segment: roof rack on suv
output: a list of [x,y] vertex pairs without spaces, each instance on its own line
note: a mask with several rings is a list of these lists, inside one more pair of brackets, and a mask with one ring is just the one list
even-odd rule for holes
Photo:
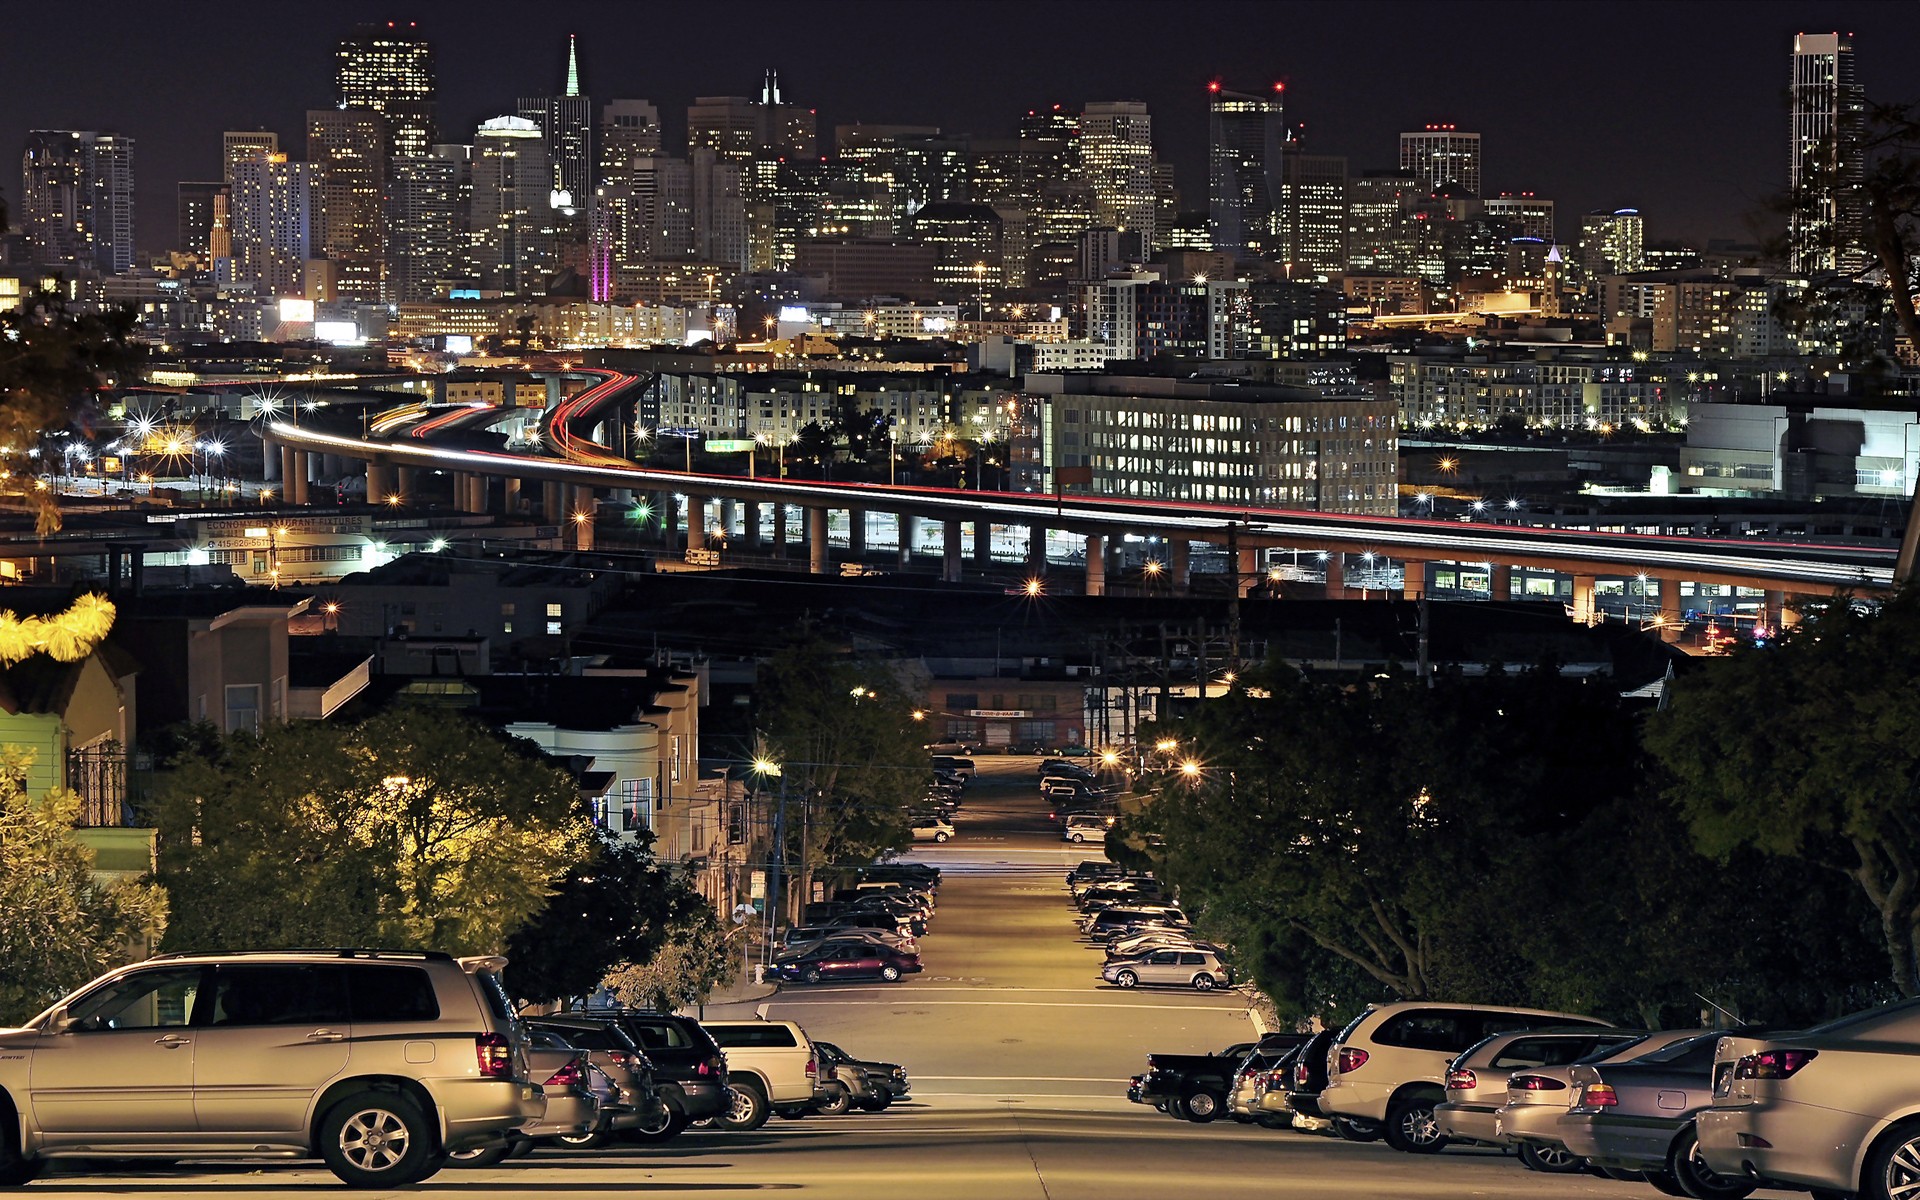
[[342,958],[399,958],[426,961],[453,961],[453,955],[439,951],[338,947],[281,947],[263,949],[178,951],[151,956],[155,959],[175,959],[193,957],[237,957],[299,954],[312,955],[325,955]]

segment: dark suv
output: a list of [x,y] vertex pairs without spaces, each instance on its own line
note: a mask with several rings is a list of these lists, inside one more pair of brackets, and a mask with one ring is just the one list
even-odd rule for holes
[[692,1121],[720,1115],[729,1107],[727,1062],[722,1049],[696,1020],[648,1010],[591,1010],[577,1015],[616,1024],[644,1051],[653,1064],[655,1089],[662,1103],[658,1111],[629,1135],[639,1141],[664,1141],[677,1135]]

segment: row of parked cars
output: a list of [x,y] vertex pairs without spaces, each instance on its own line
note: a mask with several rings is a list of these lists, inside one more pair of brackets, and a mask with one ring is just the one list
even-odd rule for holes
[[1086,860],[1067,874],[1067,884],[1084,937],[1103,951],[1104,960],[1099,977],[1104,984],[1129,989],[1141,986],[1176,986],[1204,992],[1232,985],[1233,979],[1223,948],[1199,939],[1183,911],[1173,903],[1160,882],[1148,874],[1131,874],[1106,860]]
[[529,1017],[517,1013],[500,979],[505,959],[354,949],[165,955],[109,972],[15,1029],[0,1029],[0,1186],[24,1185],[53,1161],[98,1158],[169,1161],[183,1157],[319,1158],[348,1186],[388,1189],[425,1179],[450,1163],[477,1167],[545,1146],[585,1148],[616,1139],[640,1143],[664,1142],[698,1121],[736,1130],[757,1128],[774,1112],[785,1117],[886,1107],[909,1094],[905,1069],[811,1041],[794,1022],[697,1020],[659,1011],[607,1010]]
[[1762,1187],[1811,1192],[1818,1200],[1892,1200],[1920,1193],[1920,1002],[1909,999],[1805,1030],[1713,1029],[1628,1030],[1584,1015],[1518,1008],[1410,1002],[1372,1006],[1339,1032],[1277,1033],[1209,1055],[1149,1055],[1148,1070],[1130,1080],[1128,1097],[1190,1121],[1211,1121],[1222,1114],[1275,1127],[1330,1132],[1355,1142],[1383,1139],[1397,1150],[1430,1155],[1456,1143],[1507,1147],[1530,1170],[1548,1173],[1590,1172],[1649,1183],[1660,1193],[1709,1200],[1737,1200]]
[[768,976],[778,981],[810,984],[870,978],[892,983],[923,970],[919,948],[935,912],[940,873],[937,868],[919,863],[899,862],[873,865],[860,871],[850,887],[839,890],[830,901],[808,905],[803,915],[804,925],[788,927],[768,969]]

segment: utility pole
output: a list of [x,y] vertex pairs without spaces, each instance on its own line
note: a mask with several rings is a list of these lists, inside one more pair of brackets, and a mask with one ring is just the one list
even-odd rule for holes
[[1430,690],[1434,686],[1430,661],[1430,616],[1428,599],[1424,592],[1418,597],[1418,673]]

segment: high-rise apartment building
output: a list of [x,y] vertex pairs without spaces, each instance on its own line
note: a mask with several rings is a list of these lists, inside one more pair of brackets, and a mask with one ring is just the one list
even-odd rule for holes
[[542,294],[556,266],[556,233],[553,222],[551,167],[541,131],[531,120],[504,115],[481,124],[475,137],[472,163],[471,224],[475,263],[482,287],[514,295]]
[[1790,229],[1793,264],[1796,270],[1857,272],[1870,261],[1865,249],[1864,151],[1862,145],[1865,105],[1863,89],[1856,81],[1851,36],[1838,34],[1796,34],[1792,56],[1790,158],[1789,182],[1794,203]]
[[1395,274],[1411,273],[1416,255],[1416,232],[1411,214],[1413,198],[1423,190],[1412,174],[1401,171],[1369,171],[1350,180],[1348,191],[1348,270],[1366,273]]
[[690,186],[692,206],[692,254],[697,260],[720,265],[732,270],[745,270],[748,259],[748,232],[739,164],[722,161],[713,150],[695,149],[689,155]]
[[1098,223],[1141,233],[1150,251],[1154,243],[1156,215],[1151,120],[1146,104],[1132,101],[1090,102],[1080,116],[1079,139],[1081,167],[1094,199],[1095,216]]
[[636,158],[658,156],[662,150],[662,130],[658,108],[649,101],[638,99],[615,99],[602,106],[596,146],[599,180],[606,182],[622,175]]
[[258,130],[254,131],[227,131],[223,133],[223,177],[228,187],[232,187],[236,164],[263,155],[272,156],[280,153],[278,134],[271,131]]
[[435,138],[435,83],[433,50],[414,23],[389,22],[357,26],[336,50],[336,105],[346,108],[371,109],[382,114],[388,121],[388,158],[429,155]]
[[332,263],[336,295],[343,300],[378,304],[387,300],[387,242],[388,134],[386,118],[372,109],[320,109],[307,112],[308,158],[315,184],[315,250]]
[[211,234],[214,224],[215,199],[228,185],[223,181],[182,181],[177,186],[177,221],[174,249],[206,263],[210,260]]
[[235,163],[231,203],[231,242],[234,282],[251,286],[261,299],[304,295],[305,265],[312,256],[316,206],[314,172],[309,163],[288,161],[283,154],[261,154]]
[[1422,131],[1401,133],[1399,147],[1399,166],[1401,171],[1413,175],[1418,186],[1435,193],[1450,183],[1475,196],[1481,196],[1481,134],[1459,131],[1454,124],[1426,125]]
[[1643,218],[1638,209],[1620,209],[1612,212],[1596,211],[1582,217],[1579,248],[1581,264],[1590,281],[1602,276],[1628,273],[1645,269]]
[[1539,198],[1530,192],[1502,194],[1484,201],[1483,212],[1488,216],[1504,222],[1514,238],[1534,238],[1551,244],[1555,238],[1555,204],[1552,200]]
[[440,296],[442,281],[465,278],[470,274],[468,224],[470,205],[469,151],[466,146],[438,145],[431,155],[398,158],[390,164],[388,192],[388,283],[394,299],[405,304],[427,301]]
[[1281,170],[1282,187],[1276,221],[1275,253],[1284,263],[1288,280],[1326,280],[1348,269],[1348,162],[1344,156],[1288,153]]
[[522,98],[518,101],[518,115],[533,122],[543,135],[553,176],[550,200],[555,208],[586,208],[593,189],[597,164],[593,144],[594,126],[592,101],[581,93],[576,41],[570,34],[564,93],[557,96]]
[[23,154],[20,216],[31,252],[37,262],[120,275],[134,266],[132,139],[121,135],[69,130],[31,130]]
[[1209,85],[1209,160],[1210,166],[1209,223],[1213,250],[1239,257],[1270,257],[1277,249],[1285,137],[1281,86],[1276,83],[1271,96],[1258,96],[1223,90],[1217,82]]

